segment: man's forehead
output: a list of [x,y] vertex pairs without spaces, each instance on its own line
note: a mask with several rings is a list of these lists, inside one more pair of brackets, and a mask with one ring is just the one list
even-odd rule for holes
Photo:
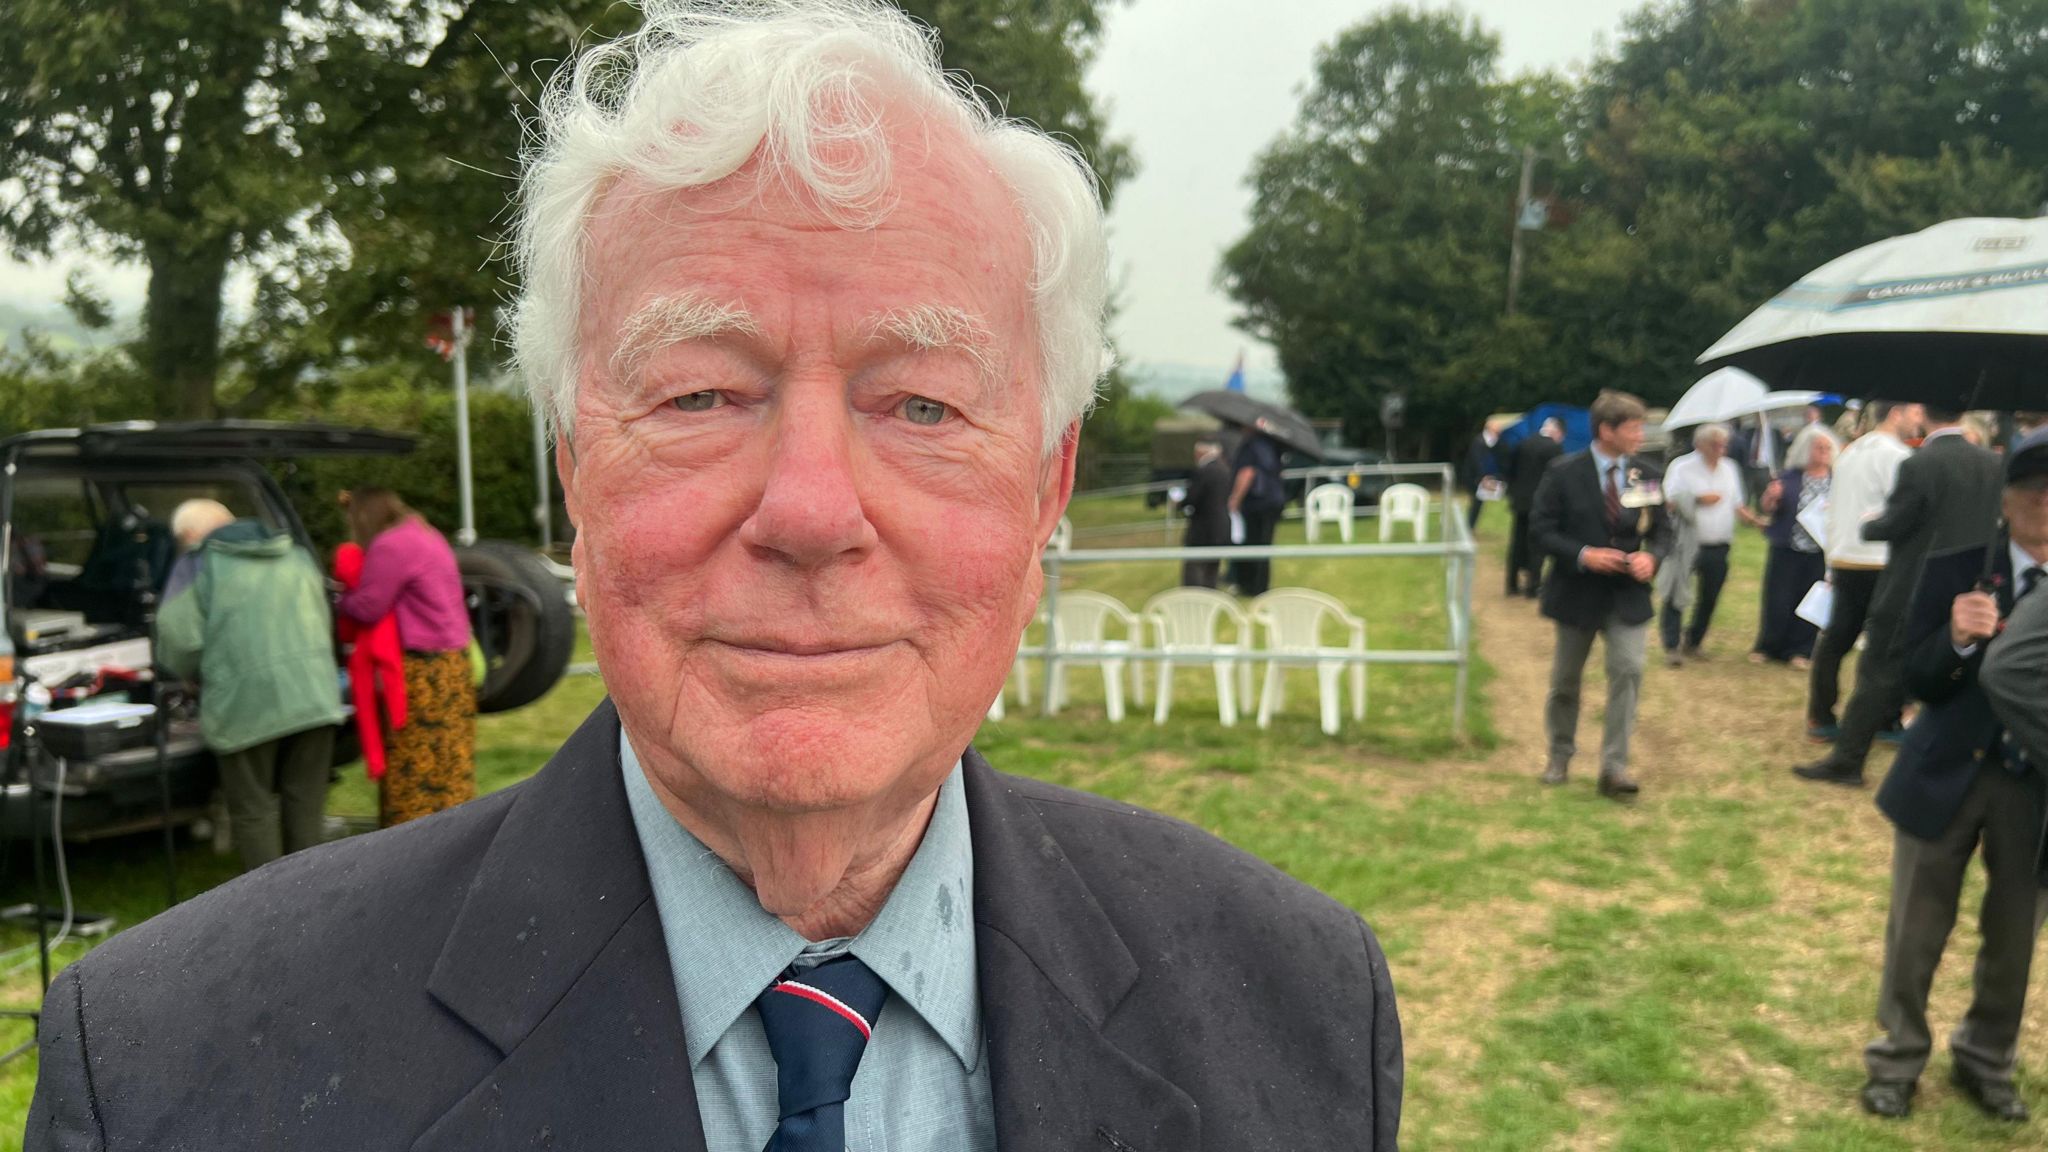
[[1010,308],[1028,309],[1032,256],[1021,213],[994,173],[933,156],[916,165],[897,165],[883,212],[871,227],[852,228],[836,223],[790,180],[753,165],[715,184],[689,189],[662,189],[637,176],[623,176],[598,198],[587,229],[589,300],[615,322],[653,300],[685,290],[768,314],[795,296],[851,291],[863,297],[863,310],[879,313],[910,306],[945,305],[998,320]]

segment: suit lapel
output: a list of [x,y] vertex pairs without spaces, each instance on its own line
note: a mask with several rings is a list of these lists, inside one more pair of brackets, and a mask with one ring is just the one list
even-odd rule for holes
[[479,869],[466,902],[429,980],[429,992],[505,1055],[502,1063],[414,1144],[414,1152],[535,1146],[654,1149],[701,1152],[704,1146],[670,964],[621,780],[616,712],[607,700],[579,729],[514,802]]
[[1196,1106],[1185,1093],[1110,1042],[1103,1031],[1140,974],[1137,965],[1095,898],[1028,800],[1013,791],[972,748],[963,757],[974,859],[978,970],[995,1110],[997,1143],[1002,1152],[1198,1152],[1200,1124]]

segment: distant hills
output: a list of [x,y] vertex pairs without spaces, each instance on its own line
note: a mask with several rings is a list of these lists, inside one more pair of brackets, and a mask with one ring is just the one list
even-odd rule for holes
[[[1224,388],[1230,375],[1230,368],[1153,361],[1126,363],[1125,370],[1136,392],[1176,404],[1186,397],[1201,391]],[[1287,402],[1284,377],[1277,371],[1246,369],[1246,392],[1256,398],[1283,404]]]
[[132,323],[132,317],[121,317],[113,328],[96,332],[82,327],[65,309],[53,307],[36,308],[0,300],[0,348],[12,347],[19,343],[23,329],[34,329],[48,337],[54,346],[63,351],[112,344],[123,338],[126,327]]

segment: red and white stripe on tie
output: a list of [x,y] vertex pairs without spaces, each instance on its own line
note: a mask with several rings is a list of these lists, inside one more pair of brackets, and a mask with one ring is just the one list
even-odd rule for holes
[[796,980],[785,980],[774,985],[774,991],[797,996],[811,1001],[829,1009],[845,1019],[859,1030],[864,1039],[872,1037],[872,1026],[855,1009],[823,990]]

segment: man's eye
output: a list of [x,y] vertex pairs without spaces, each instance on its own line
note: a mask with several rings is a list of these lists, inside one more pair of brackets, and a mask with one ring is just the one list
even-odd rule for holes
[[939,402],[920,397],[911,397],[904,402],[900,410],[905,419],[915,424],[929,426],[942,423],[951,412],[950,407]]
[[676,397],[671,402],[677,409],[686,412],[706,412],[725,406],[728,402],[723,392],[715,390],[704,390]]

